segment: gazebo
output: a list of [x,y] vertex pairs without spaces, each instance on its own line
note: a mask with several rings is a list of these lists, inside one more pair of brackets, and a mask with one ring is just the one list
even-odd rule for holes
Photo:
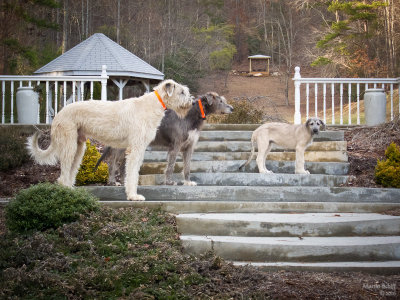
[[[269,65],[271,57],[271,56],[260,55],[258,54],[259,55],[248,56],[249,62],[249,74],[261,73],[261,74],[269,76]],[[262,71],[253,72],[252,64],[252,60],[265,61],[266,63],[266,67],[265,71],[266,72]]]
[[[102,65],[107,65],[107,74],[119,89],[119,99],[123,100],[123,90],[126,84],[131,80],[140,82],[145,86],[146,91],[150,91],[150,85],[155,84],[164,79],[164,74],[132,53],[101,33],[96,33],[49,63],[34,72],[37,75],[61,76],[65,75],[80,76],[101,75],[102,71]],[[76,87],[80,90],[80,85]]]

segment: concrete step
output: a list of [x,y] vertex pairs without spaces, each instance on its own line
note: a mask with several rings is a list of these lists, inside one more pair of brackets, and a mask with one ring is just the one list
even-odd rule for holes
[[400,209],[400,203],[378,203],[338,202],[262,202],[247,201],[245,202],[235,201],[206,201],[198,200],[194,201],[182,200],[170,200],[152,201],[147,199],[146,201],[106,200],[101,201],[101,204],[116,208],[128,207],[160,209],[174,214],[193,213],[284,213],[375,213],[381,213]]
[[[230,130],[232,131],[224,130],[203,130],[200,135],[200,141],[250,141],[252,136],[253,130]],[[314,141],[344,141],[344,131],[321,131],[318,135],[314,136]]]
[[[359,188],[339,187],[313,187],[291,186],[284,187],[240,186],[138,186],[138,193],[143,195],[147,200],[160,201],[233,201],[245,202],[247,201],[254,202],[343,202],[352,203],[356,202],[363,203],[397,203],[400,198],[400,189]],[[126,200],[125,190],[124,187],[101,186],[88,186],[87,189],[102,200]]]
[[178,232],[185,235],[239,236],[258,237],[317,237],[366,236],[389,235],[400,235],[400,217],[379,214],[363,213],[305,213],[301,214],[269,213],[196,213],[192,214],[180,214],[176,216]]
[[[191,180],[196,182],[199,185],[240,186],[326,186],[330,187],[344,185],[347,181],[349,176],[337,175],[312,174],[307,176],[303,176],[296,174],[279,174],[239,173],[191,173]],[[165,179],[165,174],[152,174],[150,175],[140,175],[139,180],[139,185],[164,185]],[[174,181],[180,183],[184,180],[182,174],[174,174]]]
[[[246,161],[234,160],[228,160],[224,161],[191,161],[191,172],[196,173],[213,172],[211,173],[224,172],[238,172],[240,166]],[[339,175],[347,175],[349,170],[349,163],[345,162],[306,162],[305,167],[312,174]],[[268,160],[266,163],[267,169],[275,173],[294,173],[295,167],[295,161],[276,161]],[[167,164],[166,162],[146,162],[142,164],[140,171],[140,175],[157,174],[163,174]],[[255,160],[252,160],[250,164],[243,169],[243,172],[248,173],[258,173],[258,168]],[[182,172],[183,166],[183,162],[177,162],[175,165],[174,173]]]
[[[224,160],[247,160],[250,155],[250,152],[194,152],[192,156],[192,161],[201,161]],[[305,154],[305,161],[324,162],[348,162],[348,156],[347,151],[306,151]],[[167,151],[146,151],[144,159],[145,162],[165,162],[167,159]],[[295,152],[270,152],[267,158],[270,160],[281,161],[294,161],[296,157]],[[182,156],[180,152],[177,157],[177,161],[182,161]],[[254,159],[257,157],[254,155]]]
[[400,260],[400,236],[350,237],[306,237],[302,238],[296,237],[251,237],[229,236],[212,236],[180,235],[185,252],[198,255],[211,250],[226,260],[239,261],[266,262],[320,262],[387,261]]
[[[251,152],[251,141],[199,141],[195,147],[195,151],[204,152]],[[327,141],[325,142],[313,142],[307,149],[307,151],[347,151],[347,141]],[[165,147],[159,146],[150,146],[146,149],[153,151],[160,151],[165,150]],[[271,152],[278,151],[282,152],[284,150],[281,146],[273,145]]]
[[[400,270],[400,260],[394,261],[385,261],[347,262],[306,262],[308,263],[300,262],[243,262],[233,261],[232,263],[237,266],[242,266],[249,265],[268,272],[275,271],[301,271],[324,272],[359,272],[386,275],[395,274],[399,274]],[[394,297],[396,294],[396,287],[388,285],[386,289],[382,290],[386,293],[390,292]]]

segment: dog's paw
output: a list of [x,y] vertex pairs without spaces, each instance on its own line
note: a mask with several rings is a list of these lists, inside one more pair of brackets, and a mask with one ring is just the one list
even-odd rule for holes
[[166,180],[165,185],[177,185],[177,182],[173,181],[167,181]]
[[197,183],[193,181],[185,181],[187,180],[183,181],[183,185],[190,186],[197,186]]
[[265,169],[266,170],[262,170],[258,173],[265,174],[273,174],[273,172],[269,170]]
[[307,170],[303,170],[301,171],[296,171],[295,173],[297,174],[310,175],[310,172]]
[[136,194],[128,196],[128,200],[133,201],[145,201],[145,197],[139,194]]

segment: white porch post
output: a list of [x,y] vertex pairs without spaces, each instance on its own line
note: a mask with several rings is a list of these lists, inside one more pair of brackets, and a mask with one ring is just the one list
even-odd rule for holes
[[300,71],[300,67],[296,66],[298,67],[295,67],[295,74],[293,80],[294,80],[295,90],[295,107],[294,120],[294,124],[301,124],[300,102],[300,88],[301,82],[298,81],[298,79],[301,79]]
[[107,82],[108,78],[106,70],[107,70],[107,66],[106,65],[102,65],[101,82],[101,100],[103,101],[107,101]]

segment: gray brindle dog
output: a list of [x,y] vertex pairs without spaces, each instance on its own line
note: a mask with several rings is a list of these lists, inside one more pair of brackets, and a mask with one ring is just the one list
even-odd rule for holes
[[306,148],[313,142],[313,136],[319,134],[320,128],[325,131],[325,125],[323,121],[317,118],[309,118],[305,124],[268,123],[262,125],[253,132],[251,140],[252,144],[252,148],[250,157],[245,163],[241,165],[239,169],[241,169],[248,165],[253,158],[254,157],[256,143],[258,147],[257,162],[259,173],[271,173],[273,172],[267,169],[265,164],[266,158],[271,149],[273,144],[278,145],[287,149],[293,149],[296,151],[295,174],[310,174],[310,172],[304,168],[304,155]]
[[[178,184],[172,178],[178,152],[182,152],[183,164],[184,185],[197,185],[196,182],[190,180],[190,163],[193,152],[199,138],[200,133],[207,115],[216,114],[229,114],[233,112],[233,107],[227,103],[225,98],[214,92],[208,92],[193,103],[193,105],[183,119],[173,110],[168,109],[165,114],[157,131],[156,136],[150,146],[163,146],[167,147],[168,151],[167,159],[168,163],[165,172],[165,184],[170,185],[174,185]],[[117,170],[120,169],[120,174],[124,174],[123,170],[124,166],[124,155],[125,149],[116,149],[107,147],[95,167],[96,169],[100,163],[107,155],[111,155],[109,175],[109,184],[115,184],[115,178]],[[202,106],[204,115],[202,115]]]

